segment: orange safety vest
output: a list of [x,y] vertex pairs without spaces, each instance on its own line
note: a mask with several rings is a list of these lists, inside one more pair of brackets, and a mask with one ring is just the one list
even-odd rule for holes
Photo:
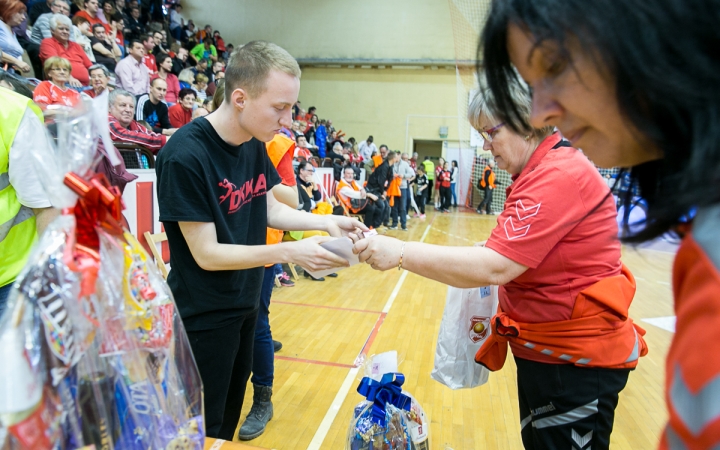
[[490,171],[489,182],[490,187],[494,190],[496,186],[495,183],[495,175],[491,168],[488,166],[486,166],[483,172],[482,176],[480,180],[480,186],[483,188],[487,187],[486,186],[485,179],[485,175],[487,171]]
[[352,181],[352,184],[348,184],[343,178],[338,183],[336,190],[339,200],[341,201],[348,211],[350,211],[354,214],[361,210],[351,206],[351,200],[341,194],[342,187],[349,187],[356,191],[360,191],[360,188],[355,181]]
[[493,372],[503,368],[507,355],[507,342],[512,342],[537,352],[580,367],[633,368],[637,365],[639,357],[647,355],[648,348],[643,338],[645,331],[634,323],[627,315],[636,289],[634,277],[623,264],[621,275],[606,278],[581,291],[576,299],[570,320],[540,323],[517,323],[498,307],[498,313],[491,320],[492,334],[477,352],[475,360]]
[[[266,143],[266,150],[271,161],[276,168],[287,152],[294,151],[295,145],[295,141],[282,134],[276,134],[272,140]],[[266,241],[267,245],[277,244],[281,242],[283,237],[283,231],[274,229],[268,227]]]
[[[691,233],[687,233],[676,255],[673,270],[673,292],[675,300],[674,308],[677,317],[676,332],[666,359],[666,399],[670,419],[660,443],[660,449],[715,449],[720,447],[720,359],[718,355],[717,344],[720,339],[720,268],[717,257],[718,242],[717,233],[720,214],[716,214],[714,221],[707,213],[720,208],[716,206],[705,210],[701,209],[694,221]],[[703,212],[706,216],[700,222]]]

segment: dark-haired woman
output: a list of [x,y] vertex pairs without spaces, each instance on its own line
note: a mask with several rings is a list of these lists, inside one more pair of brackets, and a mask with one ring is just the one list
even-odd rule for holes
[[704,449],[720,447],[720,352],[716,343],[720,341],[720,75],[720,34],[717,30],[719,3],[715,1],[655,0],[650,7],[645,1],[519,0],[494,2],[482,39],[489,86],[495,95],[502,120],[514,130],[526,126],[508,93],[515,82],[515,69],[533,91],[533,112],[529,123],[556,126],[600,167],[632,167],[631,176],[639,183],[648,207],[645,229],[625,238],[630,242],[642,242],[673,229],[684,237],[676,256],[673,272],[673,287],[677,319],[676,332],[666,360],[666,397],[670,419],[662,438],[661,449]]
[[[627,316],[635,291],[634,277],[622,264],[614,199],[599,173],[587,158],[548,126],[514,131],[493,113],[490,92],[482,92],[470,101],[469,120],[482,136],[484,150],[491,152],[498,166],[513,176],[504,209],[485,245],[472,247],[440,246],[416,242],[404,242],[385,236],[376,236],[356,241],[354,250],[362,261],[379,270],[402,268],[428,278],[462,288],[498,285],[499,306],[497,315],[484,323],[493,331],[476,356],[476,361],[495,371],[504,367],[509,342],[517,367],[518,397],[522,438],[526,449],[569,449],[579,445],[572,436],[588,439],[579,448],[608,449],[619,393],[626,385],[630,371],[647,351],[642,330]],[[531,110],[530,99],[516,89],[512,99],[520,104],[523,117],[528,118]]]
[[170,107],[179,101],[180,87],[178,77],[171,73],[173,64],[172,57],[166,54],[159,54],[156,60],[158,71],[157,73],[153,78],[159,77],[165,80],[167,84],[167,91],[165,100]]

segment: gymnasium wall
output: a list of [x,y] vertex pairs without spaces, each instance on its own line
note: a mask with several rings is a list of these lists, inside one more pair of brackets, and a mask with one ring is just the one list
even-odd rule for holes
[[[240,44],[253,39],[269,40],[285,48],[297,58],[348,59],[414,59],[455,60],[455,54],[449,2],[445,0],[367,0],[360,2],[341,0],[266,0],[261,2],[242,0],[183,0],[183,15],[193,20],[200,28],[208,22],[221,31],[226,43]],[[303,67],[300,97],[304,108],[317,106],[319,118],[333,119],[333,125],[361,141],[372,133],[377,144],[386,143],[391,149],[412,151],[412,139],[440,139],[438,133],[440,126],[448,126],[448,140],[458,140],[456,72],[454,68],[420,69],[379,68],[363,69],[358,66],[354,68]],[[421,117],[417,116],[451,116],[447,117]]]

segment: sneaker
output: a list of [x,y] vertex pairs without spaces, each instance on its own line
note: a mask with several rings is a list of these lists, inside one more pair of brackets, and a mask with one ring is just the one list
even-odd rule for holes
[[443,209],[442,212],[445,213],[449,213],[451,212],[447,209]]
[[403,231],[408,231],[407,227],[403,227],[402,230]]
[[425,214],[421,214],[419,217],[421,218],[419,219],[425,219],[426,217],[426,215]]
[[412,217],[408,214],[406,217],[407,220],[410,220],[411,218]]
[[389,226],[388,229],[391,230],[396,230],[398,229],[397,225],[391,225],[393,226]]
[[290,278],[286,272],[283,272],[282,274],[278,276],[279,281],[282,287],[293,287],[296,285],[295,284]]

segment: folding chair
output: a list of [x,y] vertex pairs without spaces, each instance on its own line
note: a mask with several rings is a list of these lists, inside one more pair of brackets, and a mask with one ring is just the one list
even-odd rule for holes
[[168,274],[168,270],[163,259],[162,254],[158,250],[156,244],[158,244],[167,241],[167,234],[164,232],[156,234],[151,234],[149,231],[144,233],[145,238],[149,245],[157,266],[161,272],[164,278],[167,279]]

